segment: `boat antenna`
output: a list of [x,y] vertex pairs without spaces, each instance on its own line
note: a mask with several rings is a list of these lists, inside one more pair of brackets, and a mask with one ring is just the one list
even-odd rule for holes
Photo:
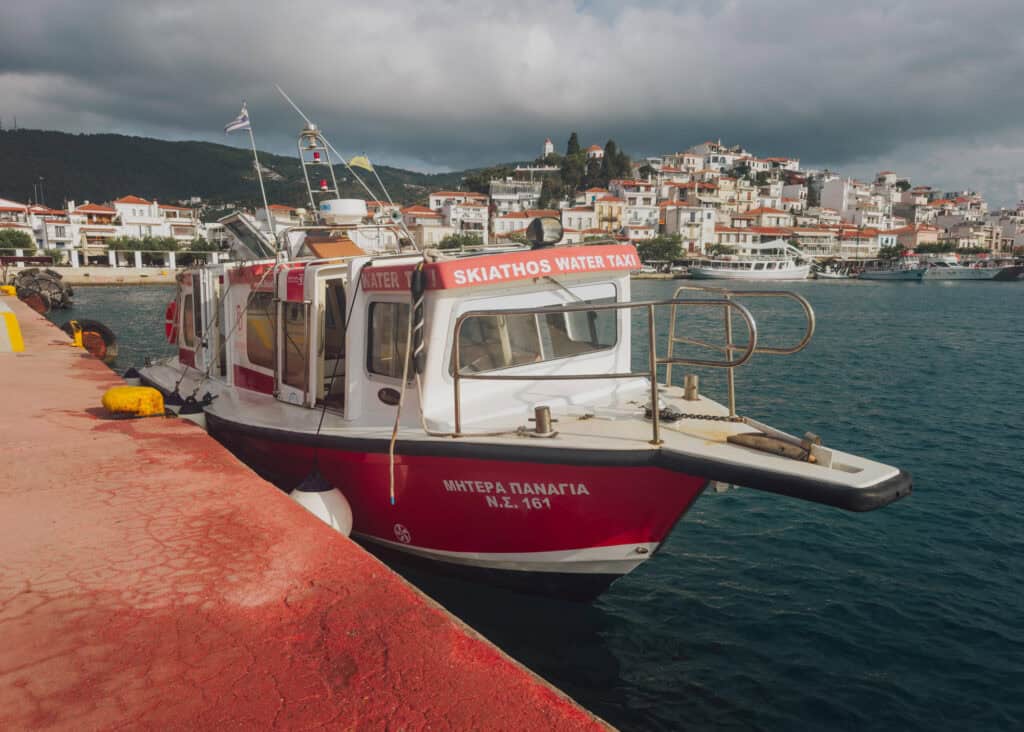
[[[320,136],[330,149],[342,162],[347,170],[353,177],[363,188],[372,199],[376,199],[377,196],[358,175],[349,164],[346,156],[342,155],[325,136],[320,130]],[[310,127],[314,124],[310,119],[286,93],[280,86],[275,84],[278,91],[283,97],[303,119]]]
[[[359,183],[369,196],[371,200],[378,200],[378,197],[355,171],[348,161],[347,157],[340,153],[320,129],[319,133],[320,137],[327,146],[341,161],[351,176]],[[296,112],[301,116],[308,126],[314,126],[313,122],[279,85],[275,83],[275,88]],[[375,168],[371,166],[371,170],[389,203],[394,207],[394,202],[387,188],[381,179]],[[416,249],[420,249],[411,233],[403,220],[398,219],[396,223]]]

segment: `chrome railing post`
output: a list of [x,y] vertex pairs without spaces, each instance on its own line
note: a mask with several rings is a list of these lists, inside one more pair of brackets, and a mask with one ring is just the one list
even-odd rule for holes
[[[731,362],[733,349],[732,314],[731,307],[727,304],[724,308],[725,312],[726,360]],[[735,391],[735,368],[730,366],[727,370],[727,379],[729,411],[730,416],[736,416]],[[731,300],[730,294],[726,294],[724,297],[727,302]]]
[[666,386],[670,387],[673,384],[671,379],[673,366],[674,349],[677,314],[677,305],[673,304],[671,308],[670,324],[667,344],[666,365]]
[[460,336],[463,319],[460,317],[455,326],[453,354],[455,363],[453,371],[454,397],[454,418],[455,436],[461,435],[461,405],[460,382],[461,363],[460,344]]
[[653,438],[650,444],[657,445],[663,444],[660,438],[660,422],[657,372],[656,338],[655,323],[655,308],[654,304],[648,304],[649,331],[649,359],[650,377]]

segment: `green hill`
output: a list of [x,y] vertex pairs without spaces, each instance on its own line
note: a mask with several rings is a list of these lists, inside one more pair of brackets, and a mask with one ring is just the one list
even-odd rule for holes
[[[25,129],[0,132],[0,197],[26,202],[33,196],[33,184],[44,178],[45,203],[60,208],[66,199],[100,202],[131,194],[170,203],[196,196],[213,205],[224,203],[257,204],[259,197],[250,151],[207,142],[169,141],[112,134],[73,134],[51,131]],[[377,165],[378,172],[395,201],[406,203],[426,200],[427,191],[457,187],[468,171],[428,174]],[[303,206],[306,193],[298,158],[260,152],[260,161],[264,168],[268,197],[274,202]],[[336,169],[342,196],[365,197],[365,193],[343,168]]]

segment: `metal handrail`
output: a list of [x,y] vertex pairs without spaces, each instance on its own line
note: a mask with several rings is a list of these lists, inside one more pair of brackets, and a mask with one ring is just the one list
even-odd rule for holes
[[[729,374],[735,368],[747,362],[756,353],[757,337],[757,325],[750,311],[740,303],[727,299],[674,299],[668,300],[558,306],[535,308],[467,311],[458,317],[455,324],[453,355],[455,367],[453,373],[455,420],[453,437],[462,436],[461,401],[461,380],[517,381],[545,381],[619,379],[647,376],[651,387],[652,437],[651,444],[661,444],[658,402],[658,388],[657,367],[664,364],[669,370],[673,364],[729,369]],[[639,308],[647,309],[649,333],[648,371],[642,372],[624,372],[585,374],[522,374],[462,373],[460,345],[461,330],[466,320],[473,317],[562,314],[573,312],[590,312],[608,310],[630,310]],[[688,359],[674,358],[669,353],[664,359],[657,356],[654,314],[656,306],[671,306],[675,314],[677,307],[721,307],[729,316],[730,330],[728,336],[731,341],[731,316],[733,309],[739,313],[748,328],[749,338],[746,346],[736,359],[730,351],[725,360]]]
[[[807,324],[803,337],[795,346],[781,347],[756,347],[754,353],[773,355],[790,355],[803,350],[813,337],[816,321],[813,309],[805,298],[793,292],[768,290],[746,290],[736,291],[723,288],[716,288],[691,285],[681,285],[675,291],[673,299],[677,299],[682,291],[696,291],[712,293],[730,302],[737,298],[788,298],[796,301],[803,310]],[[724,309],[726,340],[725,345],[711,344],[686,337],[677,337],[675,333],[677,317],[677,311],[673,308],[668,339],[668,356],[672,357],[675,344],[696,346],[723,351],[729,359],[736,346],[732,341],[732,333],[731,310]],[[735,392],[735,375],[731,368],[727,374],[729,412],[732,417],[736,415]],[[671,385],[671,372],[672,368],[671,364],[666,367],[666,385]]]

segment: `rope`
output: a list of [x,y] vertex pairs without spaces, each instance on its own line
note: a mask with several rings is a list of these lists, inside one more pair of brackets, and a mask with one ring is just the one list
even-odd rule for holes
[[[422,307],[423,293],[421,292],[411,307],[407,321],[406,343],[404,353],[402,380],[399,392],[399,398],[391,438],[389,444],[389,495],[391,505],[395,505],[395,490],[394,467],[395,447],[400,424],[401,413],[408,382],[408,375],[409,365],[413,358],[411,351],[412,347],[416,305]],[[421,273],[426,262],[425,258],[417,265],[416,270]],[[423,345],[420,341],[417,354],[422,353]],[[412,279],[416,280],[416,272]],[[422,412],[422,402],[420,408]]]

